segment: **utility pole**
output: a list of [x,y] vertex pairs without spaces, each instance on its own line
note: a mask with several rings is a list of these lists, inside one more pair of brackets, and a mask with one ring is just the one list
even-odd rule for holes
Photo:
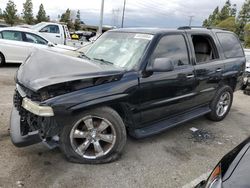
[[194,16],[189,16],[190,20],[189,18],[189,26],[193,25],[192,24],[192,21]]
[[125,14],[126,0],[124,0],[123,12],[122,17],[122,21],[121,28],[123,28],[124,24],[124,18]]
[[101,35],[102,33],[103,19],[104,5],[104,0],[102,0],[101,7],[100,15],[100,19],[99,26],[97,34]]

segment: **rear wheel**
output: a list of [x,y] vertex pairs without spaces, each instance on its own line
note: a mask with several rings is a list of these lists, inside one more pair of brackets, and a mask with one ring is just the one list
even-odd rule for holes
[[211,110],[213,110],[206,116],[211,120],[216,121],[220,121],[224,119],[230,110],[232,104],[233,98],[233,91],[231,87],[227,86],[224,86],[218,90],[217,93],[214,98],[210,105]]
[[126,130],[122,120],[118,113],[112,109],[108,107],[102,107],[83,113],[77,121],[73,124],[69,126],[65,126],[60,137],[60,145],[62,150],[66,156],[69,161],[80,163],[90,163],[94,164],[111,162],[115,160],[119,157],[124,146],[126,142]]
[[0,55],[0,66],[3,66],[5,63],[5,59],[3,54],[1,52]]

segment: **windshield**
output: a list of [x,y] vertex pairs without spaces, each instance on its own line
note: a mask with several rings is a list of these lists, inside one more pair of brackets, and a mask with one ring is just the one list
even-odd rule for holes
[[246,60],[248,64],[250,61],[250,55],[246,54]]
[[33,29],[36,29],[41,27],[41,26],[45,24],[42,22],[40,23],[39,23],[30,27]]
[[129,69],[133,68],[138,62],[142,56],[144,51],[152,38],[153,38],[153,35],[146,34],[126,33],[112,32],[108,32],[104,34],[103,34],[90,48],[85,54],[91,59],[100,60],[104,62],[108,62],[121,67]]

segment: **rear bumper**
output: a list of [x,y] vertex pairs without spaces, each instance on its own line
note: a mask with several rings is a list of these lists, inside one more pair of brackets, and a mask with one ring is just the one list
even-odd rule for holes
[[21,131],[21,122],[20,124],[21,119],[19,113],[14,106],[12,109],[10,120],[10,132],[11,140],[14,145],[18,147],[23,147],[31,145],[38,143],[42,141],[39,135],[39,133],[38,131],[30,132],[26,135],[24,136],[22,136]]

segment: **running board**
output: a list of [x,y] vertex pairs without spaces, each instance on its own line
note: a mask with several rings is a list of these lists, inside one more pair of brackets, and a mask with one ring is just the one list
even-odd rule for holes
[[199,117],[211,112],[211,110],[207,105],[206,107],[202,107],[192,110],[180,115],[161,121],[149,126],[133,130],[132,132],[131,130],[131,136],[135,137],[136,138],[142,138],[157,134],[161,132],[166,130],[183,123]]

